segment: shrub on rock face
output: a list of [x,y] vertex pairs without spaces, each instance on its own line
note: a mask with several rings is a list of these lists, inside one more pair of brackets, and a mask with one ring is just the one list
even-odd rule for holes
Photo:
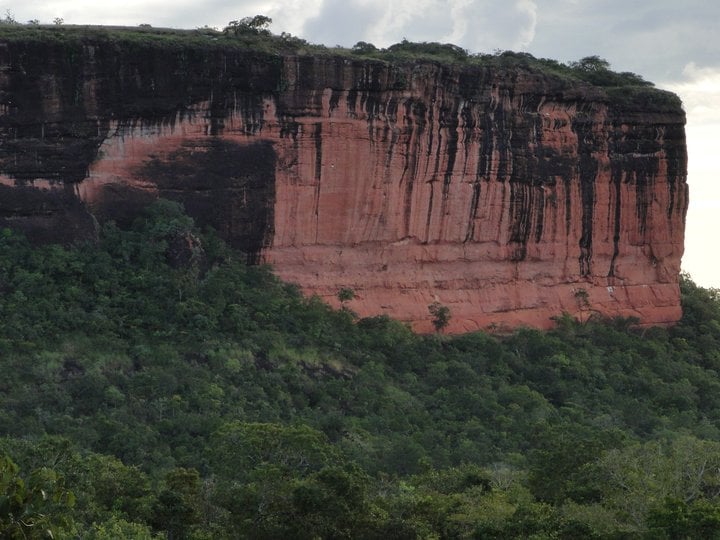
[[428,309],[433,318],[432,322],[434,327],[437,332],[441,332],[449,323],[451,316],[449,308],[437,302],[434,302],[428,306]]

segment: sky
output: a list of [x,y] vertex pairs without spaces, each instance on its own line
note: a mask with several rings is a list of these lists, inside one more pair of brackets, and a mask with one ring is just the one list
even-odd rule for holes
[[208,26],[222,29],[230,21],[260,14],[273,18],[271,29],[274,33],[287,32],[317,44],[350,46],[362,40],[382,48],[402,40],[451,42],[475,53],[491,53],[498,50],[514,50],[566,62],[595,54],[609,61],[613,70],[634,72],[662,88],[676,92],[682,99],[687,116],[690,199],[682,267],[701,286],[720,288],[720,249],[713,248],[716,233],[720,234],[720,99],[720,1],[711,0],[300,0],[0,0],[0,18],[8,13],[21,23],[34,19],[47,24],[60,17],[66,24],[149,25],[158,27],[193,28]]

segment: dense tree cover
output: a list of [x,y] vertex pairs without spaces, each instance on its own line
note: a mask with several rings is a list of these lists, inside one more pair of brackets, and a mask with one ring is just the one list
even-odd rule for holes
[[95,245],[33,247],[8,229],[0,233],[0,435],[0,530],[5,537],[166,538],[712,538],[720,535],[720,296],[682,278],[684,318],[674,329],[636,328],[632,319],[578,321],[560,313],[553,332],[520,329],[510,335],[418,336],[385,316],[358,320],[348,309],[335,311],[274,278],[266,267],[248,267],[210,231],[199,232],[176,204],[160,201],[126,231],[107,223]]

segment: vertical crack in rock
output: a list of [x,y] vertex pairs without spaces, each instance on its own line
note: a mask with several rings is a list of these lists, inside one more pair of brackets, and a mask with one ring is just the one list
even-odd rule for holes
[[625,170],[623,159],[623,144],[624,136],[621,124],[617,120],[613,123],[611,135],[608,147],[608,154],[610,161],[610,180],[611,196],[608,201],[608,219],[612,219],[612,225],[613,235],[612,237],[613,249],[607,277],[612,278],[616,277],[616,265],[620,252],[622,205],[622,193],[623,177]]
[[538,200],[534,204],[535,208],[537,208],[536,215],[536,220],[534,229],[535,231],[535,243],[541,243],[544,228],[545,210],[545,194],[544,190],[535,188],[534,193]]
[[329,103],[329,108],[328,112],[329,112],[331,116],[333,112],[338,108],[340,99],[342,92],[338,90],[333,88],[331,92]]
[[[426,123],[429,127],[428,132],[428,137],[426,156],[426,161],[424,174],[427,175],[430,164],[433,151],[434,141],[434,129],[435,124],[434,111],[435,107],[433,98],[431,105],[425,108],[426,116],[427,120]],[[435,175],[437,172],[437,159],[433,162],[436,166]]]
[[315,125],[315,130],[313,136],[315,144],[315,160],[314,167],[315,189],[314,206],[315,228],[315,242],[317,243],[319,235],[320,227],[319,219],[320,209],[321,179],[322,171],[322,161],[323,157],[322,150],[322,123],[318,122]]
[[592,265],[593,216],[594,204],[594,191],[598,168],[597,160],[587,153],[580,156],[579,170],[582,210],[581,225],[582,223],[581,234],[579,243],[580,249],[580,254],[579,258],[580,272],[582,276],[591,276]]
[[386,125],[385,130],[386,134],[383,142],[387,144],[388,148],[386,158],[383,167],[383,179],[382,188],[383,192],[382,199],[382,206],[379,218],[378,223],[383,226],[387,224],[390,211],[391,198],[390,193],[393,187],[393,170],[392,166],[393,160],[395,154],[394,150],[399,139],[399,130],[395,127]]
[[392,180],[392,174],[391,169],[395,152],[395,147],[400,137],[399,131],[395,127],[386,126],[385,131],[384,142],[389,142],[383,166],[384,182],[389,184]]
[[489,114],[483,114],[480,119],[481,138],[481,142],[479,150],[478,165],[478,175],[488,179],[491,177],[491,172],[493,164],[493,157],[495,149],[494,144],[494,140],[493,125]]
[[497,150],[498,158],[496,180],[503,182],[507,179],[509,172],[510,157],[509,141],[511,134],[511,130],[506,127],[504,109],[498,107],[493,114],[493,127],[494,137],[496,142],[495,146]]
[[509,183],[510,187],[510,202],[509,206],[510,232],[509,243],[513,244],[513,248],[510,255],[511,260],[516,261],[520,261],[524,260],[527,252],[527,240],[529,235],[532,216],[532,202],[531,197],[528,192],[532,187],[518,182],[513,181]]
[[476,178],[472,184],[472,195],[469,214],[466,229],[466,234],[463,241],[465,243],[472,241],[475,235],[475,228],[476,216],[481,193],[481,183],[479,178]]
[[403,172],[404,179],[407,171],[407,181],[405,186],[403,216],[403,237],[409,236],[411,225],[413,191],[418,172],[418,160],[420,156],[420,141],[425,129],[425,105],[420,101],[408,100],[405,105],[405,116],[407,124],[405,131],[406,140],[405,145],[405,164]]
[[636,214],[638,221],[638,229],[640,234],[644,236],[647,228],[648,212],[649,206],[651,202],[648,198],[648,193],[652,183],[652,176],[646,168],[641,166],[633,171],[635,180],[636,204]]
[[582,208],[581,219],[581,233],[579,243],[580,250],[579,261],[579,271],[581,276],[590,276],[592,271],[593,214],[595,202],[595,184],[598,172],[598,161],[592,156],[596,149],[596,143],[593,132],[593,121],[588,111],[580,113],[573,123],[573,129],[576,133],[578,138],[578,153],[579,157],[578,170],[578,177],[580,185],[581,204]]
[[[451,110],[445,110],[443,116],[444,118],[441,124],[447,134],[447,141],[445,144],[445,153],[447,156],[447,163],[445,169],[445,173],[443,176],[443,213],[444,211],[444,205],[449,193],[455,167],[455,160],[457,159],[458,141],[458,119],[456,114]],[[440,144],[438,143],[437,167],[440,167]],[[442,138],[438,137],[439,141]]]
[[464,102],[460,113],[462,124],[462,131],[463,135],[462,142],[464,146],[465,154],[465,162],[467,165],[470,155],[470,148],[473,142],[476,128],[476,123],[471,106],[467,103]]
[[397,122],[398,101],[395,97],[391,97],[387,102],[385,108],[385,114],[389,123],[394,126]]
[[428,204],[428,208],[425,227],[424,242],[426,243],[430,243],[430,228],[432,216],[433,203],[434,195],[434,182],[429,182],[430,188],[430,194]]
[[572,174],[568,172],[562,175],[564,197],[565,221],[565,238],[569,241],[571,237],[572,223]]
[[[686,189],[685,178],[687,167],[687,151],[684,141],[684,131],[682,126],[666,126],[663,140],[667,163],[667,178],[670,202],[667,209],[667,216],[668,220],[672,219],[672,215],[677,205],[680,212],[685,212],[686,206],[682,204],[678,205],[678,198],[684,196],[682,189]],[[678,186],[683,186],[679,190]]]
[[609,267],[608,277],[615,277],[615,269],[616,261],[620,251],[622,204],[621,196],[622,180],[622,170],[618,163],[613,163],[611,171],[611,183],[613,190],[613,197],[614,207],[612,211],[613,221],[613,251]]
[[[442,230],[438,231],[437,238],[433,238],[430,232],[430,227],[432,219],[434,196],[434,189],[436,181],[437,181],[440,168],[441,154],[443,143],[441,122],[439,123],[437,133],[437,142],[435,154],[433,161],[433,169],[431,177],[429,181],[431,189],[430,197],[428,205],[428,211],[426,223],[426,233],[425,237],[427,242],[431,242],[432,240],[441,238]],[[442,193],[440,222],[442,225],[442,212],[445,202],[445,191],[443,185]]]
[[348,90],[346,100],[347,109],[347,113],[350,118],[355,118],[357,115],[357,110],[356,112],[357,104],[358,92],[356,88],[352,88]]
[[[471,157],[471,150],[474,140],[475,121],[472,110],[465,101],[460,112],[462,129],[462,141],[464,153],[464,158],[461,178],[464,180],[468,175],[468,169]],[[473,238],[475,217],[479,201],[480,191],[478,173],[477,168],[474,172],[474,177],[471,182],[472,190],[472,194],[469,207],[469,213],[464,236],[463,243],[467,243]]]
[[[447,221],[448,207],[448,199],[451,185],[453,180],[455,164],[457,157],[459,138],[458,127],[459,123],[457,110],[454,106],[453,108],[446,108],[441,115],[443,119],[441,123],[447,133],[447,141],[445,145],[446,160],[446,165],[445,172],[443,176],[442,197],[440,213],[440,229],[438,232],[439,238],[444,238],[444,225]],[[438,156],[438,166],[439,164],[440,156]]]

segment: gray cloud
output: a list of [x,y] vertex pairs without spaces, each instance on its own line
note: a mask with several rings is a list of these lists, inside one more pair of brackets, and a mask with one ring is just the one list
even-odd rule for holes
[[415,41],[450,41],[475,52],[488,52],[498,49],[524,50],[535,55],[567,61],[597,54],[609,60],[615,69],[636,72],[651,80],[659,81],[680,79],[685,66],[692,62],[700,66],[720,65],[720,38],[716,29],[720,14],[720,3],[703,0],[687,0],[681,3],[674,0],[601,0],[597,1],[575,0],[324,0],[315,15],[306,20],[301,30],[302,36],[311,41],[332,45],[339,44],[348,46],[360,40],[370,41],[379,46],[386,46],[405,38]]
[[318,14],[306,22],[303,32],[309,39],[331,45],[337,44],[350,45],[360,40],[373,42],[378,46],[386,46],[406,38],[413,41],[449,41],[473,51],[490,51],[497,48],[520,48],[531,41],[535,31],[535,3],[530,0],[518,0],[511,2],[504,0],[413,0],[368,1],[364,0],[325,0]]
[[594,54],[606,57],[616,69],[638,72],[651,80],[672,80],[682,78],[682,70],[690,61],[702,66],[720,65],[717,52],[720,48],[720,38],[716,29],[720,14],[720,3],[701,0],[687,0],[683,2],[672,0],[656,0],[652,2],[625,0],[582,1],[560,0],[546,0],[538,16],[537,32],[529,49],[533,54],[565,60],[570,60]]
[[302,29],[303,36],[311,41],[328,45],[337,45],[350,46],[359,41],[369,41],[368,30],[380,23],[383,13],[351,0],[327,0],[322,3],[320,14],[306,21]]

